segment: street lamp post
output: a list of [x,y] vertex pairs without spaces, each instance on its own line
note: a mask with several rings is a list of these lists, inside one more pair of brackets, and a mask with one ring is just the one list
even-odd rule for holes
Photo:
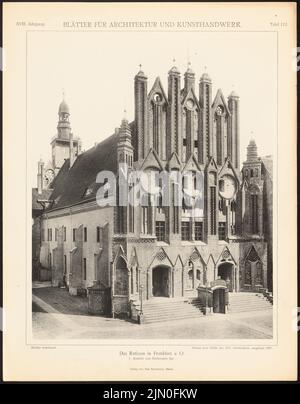
[[140,295],[141,309],[141,315],[143,312],[143,287],[144,289],[143,285],[140,285]]
[[139,323],[142,323],[143,321],[143,289],[144,289],[143,285],[140,285],[139,289],[140,293],[140,308]]

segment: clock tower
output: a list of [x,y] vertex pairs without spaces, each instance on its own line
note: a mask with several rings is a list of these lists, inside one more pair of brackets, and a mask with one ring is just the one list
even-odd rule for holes
[[54,179],[66,160],[70,158],[70,168],[71,168],[76,158],[81,152],[81,141],[79,137],[73,137],[69,118],[70,116],[70,112],[69,107],[64,98],[63,99],[59,106],[58,113],[59,118],[57,128],[57,134],[51,139],[52,155],[52,159],[46,164],[41,160],[39,161],[38,166],[37,185],[38,183],[38,192],[40,195],[43,189],[52,189],[52,183]]
[[63,99],[59,106],[58,114],[59,118],[57,128],[57,133],[54,137],[51,142],[52,150],[52,166],[56,176],[56,174],[63,165],[66,159],[70,158],[70,149],[74,155],[72,157],[72,161],[81,151],[81,143],[79,137],[73,137],[69,118],[70,116],[70,112],[69,107],[64,98]]

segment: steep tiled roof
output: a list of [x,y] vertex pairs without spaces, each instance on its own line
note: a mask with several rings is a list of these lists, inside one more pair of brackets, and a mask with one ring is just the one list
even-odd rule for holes
[[97,189],[102,185],[95,183],[98,172],[105,170],[117,173],[117,145],[118,137],[114,134],[109,137],[94,147],[84,152],[77,157],[71,169],[69,169],[69,159],[65,161],[57,176],[52,184],[53,190],[51,197],[54,202],[49,210],[61,208],[79,203],[83,203],[88,200],[95,199]]

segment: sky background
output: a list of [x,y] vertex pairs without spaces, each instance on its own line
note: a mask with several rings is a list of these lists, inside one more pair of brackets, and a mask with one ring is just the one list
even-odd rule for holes
[[30,171],[33,184],[36,187],[37,162],[41,158],[47,163],[51,158],[51,138],[55,135],[58,118],[58,108],[64,91],[66,100],[70,108],[70,120],[73,134],[81,138],[83,151],[88,149],[112,134],[123,118],[125,108],[128,121],[134,120],[134,77],[142,63],[142,69],[148,77],[148,91],[150,91],[156,77],[160,77],[167,93],[167,71],[174,65],[173,60],[181,73],[183,87],[183,76],[189,59],[196,76],[196,95],[201,74],[206,70],[212,79],[213,99],[219,87],[226,98],[233,89],[240,97],[240,130],[241,162],[245,160],[247,146],[251,137],[257,142],[259,155],[275,154],[277,130],[277,66],[276,37],[273,32],[241,32],[237,33],[223,32],[106,32],[38,32],[28,33],[27,76],[27,104],[28,146],[31,150]]

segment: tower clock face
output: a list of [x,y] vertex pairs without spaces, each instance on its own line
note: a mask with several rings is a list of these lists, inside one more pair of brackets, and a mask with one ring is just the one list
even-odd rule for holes
[[236,193],[237,187],[236,181],[234,177],[230,175],[225,175],[220,179],[219,184],[219,193],[222,198],[227,199],[232,199]]
[[194,106],[194,101],[192,99],[188,99],[186,103],[187,107],[190,109],[192,109]]
[[47,171],[46,169],[45,175],[44,175],[46,183],[49,185],[51,183],[54,178],[54,171],[52,169],[48,169]]
[[153,99],[156,103],[160,103],[162,101],[162,97],[160,93],[155,93],[153,97]]

